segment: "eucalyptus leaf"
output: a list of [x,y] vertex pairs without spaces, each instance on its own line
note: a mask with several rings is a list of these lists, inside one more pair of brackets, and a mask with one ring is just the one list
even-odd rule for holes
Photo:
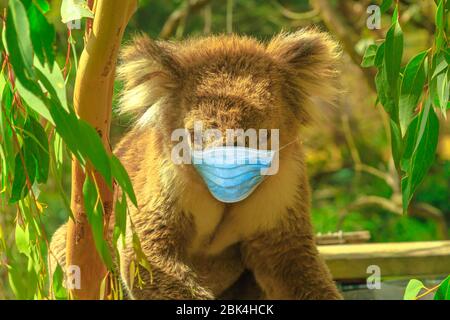
[[26,255],[26,256],[30,256],[31,251],[30,250],[30,236],[28,226],[25,226],[24,230],[17,222],[15,232],[15,240],[16,246],[19,252]]
[[407,128],[412,119],[420,98],[422,94],[425,83],[426,77],[424,64],[428,53],[426,50],[412,58],[406,67],[402,81],[399,105],[399,118],[402,135],[404,136]]
[[[24,129],[28,132],[25,132],[25,137],[24,142],[32,152],[36,162],[37,173],[36,177],[36,181],[40,183],[44,183],[48,180],[49,166],[49,145],[47,136],[43,128],[40,123],[30,116],[25,124]],[[29,136],[30,133],[33,136]]]
[[[21,57],[21,60],[26,70],[27,70],[31,76],[33,73],[32,67],[33,63],[33,48],[30,35],[30,28],[28,19],[25,8],[20,0],[9,0],[8,10],[7,29],[6,27],[7,43],[10,56],[14,56],[17,55]],[[11,46],[16,42],[17,46]],[[14,49],[19,49],[16,53]]]
[[94,16],[93,12],[90,10],[86,0],[63,0],[61,7],[61,17],[63,23],[67,23],[71,21],[78,20],[84,18],[93,18]]
[[64,274],[62,269],[60,265],[58,264],[55,269],[52,279],[52,293],[56,300],[67,300],[68,297],[67,292],[63,285],[64,281]]
[[403,210],[406,211],[414,193],[426,175],[434,160],[439,134],[439,121],[435,113],[430,101],[427,101],[423,110],[419,116],[418,123],[418,127],[416,131],[414,140],[415,146],[411,156],[410,164],[406,173],[402,180]]
[[20,79],[16,79],[16,87],[21,97],[29,107],[35,111],[40,115],[50,122],[51,124],[55,124],[50,112],[46,105],[40,97],[36,95],[26,87],[22,83]]
[[404,296],[404,300],[415,300],[420,291],[425,288],[425,287],[422,282],[416,279],[411,279],[408,284],[405,290]]
[[33,4],[31,4],[27,11],[30,24],[31,38],[35,54],[38,58],[42,65],[47,61],[50,68],[53,66],[55,59],[53,48],[53,43],[55,39],[55,30],[53,26],[47,22],[45,17],[37,7]]
[[435,294],[434,299],[435,300],[450,300],[450,276],[447,277],[447,278],[442,281],[438,289]]
[[128,196],[135,206],[137,207],[137,201],[133,188],[132,184],[127,172],[123,166],[118,158],[113,155],[111,157],[111,166],[113,174],[116,180],[123,190]]
[[83,187],[83,192],[84,202],[86,213],[92,232],[96,248],[103,261],[110,271],[112,268],[112,257],[110,253],[108,245],[104,237],[104,228],[103,207],[102,203],[98,194],[94,183],[90,177],[86,177]]
[[398,21],[396,20],[391,27],[387,33],[385,43],[384,65],[386,73],[386,78],[391,91],[395,100],[395,104],[397,104],[398,95],[399,79],[401,67],[402,58],[403,54],[403,34],[402,30]]
[[367,47],[363,60],[361,64],[362,67],[371,67],[375,65],[375,60],[378,48],[379,47],[375,44],[372,44]]

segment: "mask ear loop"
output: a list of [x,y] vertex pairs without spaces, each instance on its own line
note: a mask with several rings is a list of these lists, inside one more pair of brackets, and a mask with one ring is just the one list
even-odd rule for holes
[[290,142],[286,144],[279,148],[278,148],[277,152],[279,152],[284,149],[290,145],[299,141],[300,139],[300,137],[297,138]]

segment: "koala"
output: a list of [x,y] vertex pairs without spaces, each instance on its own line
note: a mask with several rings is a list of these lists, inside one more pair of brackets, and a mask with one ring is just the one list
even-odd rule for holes
[[[309,122],[314,98],[332,101],[336,95],[337,67],[340,49],[329,35],[312,27],[291,33],[282,32],[266,43],[245,36],[221,35],[186,40],[181,42],[154,41],[141,34],[123,49],[118,75],[124,83],[119,110],[135,115],[136,120],[133,126],[117,145],[114,151],[126,168],[132,181],[139,203],[137,209],[131,206],[125,246],[119,249],[120,276],[131,299],[342,299],[317,249],[310,217],[310,193],[302,145],[299,139],[302,127]],[[171,137],[175,129],[183,128],[192,133],[195,121],[201,121],[204,126],[224,132],[229,128],[279,129],[279,158],[279,169],[275,175],[267,176],[250,195],[241,201],[230,203],[221,202],[212,195],[204,180],[191,164],[175,164],[171,157],[176,142]],[[143,286],[131,285],[130,265],[136,258],[132,243],[132,228],[140,238],[142,249],[151,267],[151,273],[140,267]],[[65,225],[57,231],[52,240],[51,249],[61,265],[65,264]]]

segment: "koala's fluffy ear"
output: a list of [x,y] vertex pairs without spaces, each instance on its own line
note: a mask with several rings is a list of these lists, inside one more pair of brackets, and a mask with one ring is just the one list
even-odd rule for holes
[[[340,50],[338,45],[329,35],[314,28],[308,28],[292,33],[281,33],[272,39],[267,46],[267,51],[281,67],[285,76],[285,82],[288,93],[295,104],[304,104],[306,100],[315,97],[329,101],[333,101],[338,92],[337,85],[337,80],[338,74],[337,67],[340,56]],[[305,110],[300,109],[296,111],[304,114],[299,117],[306,121],[308,116]]]
[[120,104],[120,112],[124,113],[128,112],[141,113],[166,96],[177,87],[181,73],[181,68],[179,68],[175,54],[175,45],[169,42],[159,42],[151,40],[147,35],[141,35],[134,38],[131,44],[128,45],[121,51],[120,62],[117,72],[118,78],[124,82],[124,87],[121,95]]

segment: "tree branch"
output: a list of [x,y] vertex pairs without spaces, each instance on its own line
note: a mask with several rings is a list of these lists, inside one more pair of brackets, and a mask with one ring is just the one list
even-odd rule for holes
[[183,20],[187,18],[190,13],[197,11],[203,8],[211,2],[211,0],[189,0],[180,7],[180,8],[174,11],[169,17],[165,23],[160,33],[160,38],[165,39],[170,38],[175,31]]
[[[339,40],[342,44],[344,49],[351,58],[354,63],[359,66],[362,60],[362,56],[354,49],[360,38],[358,34],[350,27],[338,11],[334,9],[329,0],[311,0],[313,7],[319,11],[326,26]],[[374,80],[376,73],[375,69],[371,68],[364,68],[362,71],[371,89],[376,90]]]
[[[74,106],[78,116],[91,124],[98,132],[106,149],[110,152],[109,135],[112,106],[113,83],[115,74],[115,66],[119,48],[125,28],[131,15],[137,6],[137,0],[123,0],[119,1],[97,0],[94,5],[95,13],[92,29],[86,37],[87,43],[81,56],[76,78],[74,93]],[[72,184],[71,203],[74,219],[69,219],[67,226],[66,259],[66,266],[79,266],[81,274],[81,288],[69,290],[72,297],[79,299],[98,299],[100,295],[100,285],[106,274],[106,269],[96,249],[91,228],[85,212],[83,197],[83,187],[86,173],[94,175],[104,207],[104,222],[107,226],[112,212],[113,192],[99,175],[92,172],[92,168],[87,167],[85,172],[79,163],[74,159],[72,163]]]

